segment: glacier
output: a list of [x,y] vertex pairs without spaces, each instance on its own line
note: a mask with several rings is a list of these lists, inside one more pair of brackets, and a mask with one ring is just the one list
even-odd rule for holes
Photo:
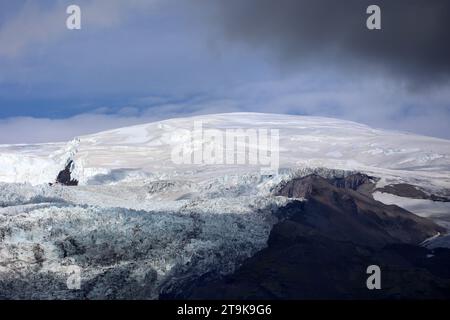
[[[376,177],[375,188],[402,183],[413,185],[427,193],[450,199],[450,141],[408,133],[375,129],[355,122],[319,117],[250,113],[230,113],[174,119],[112,130],[75,138],[67,143],[52,143],[28,145],[0,145],[0,298],[72,299],[133,298],[157,299],[161,292],[173,291],[188,280],[203,277],[213,278],[233,272],[243,261],[267,246],[270,230],[279,219],[272,213],[295,200],[273,194],[274,188],[284,181],[314,173],[326,177],[340,177],[359,172]],[[176,165],[171,160],[171,149],[189,142],[178,130],[191,130],[194,121],[201,121],[205,128],[224,130],[231,128],[279,129],[280,135],[280,168],[277,175],[262,175],[258,166],[240,165]],[[425,216],[448,228],[450,212],[444,213],[449,202],[423,201],[412,210],[415,214]],[[80,182],[78,186],[70,187],[54,183],[55,179],[69,161],[73,161],[72,177]],[[83,290],[69,290],[66,284],[72,266],[80,267]],[[374,194],[377,200],[391,205],[395,196],[384,196],[379,192]],[[411,200],[394,203],[411,210]],[[449,243],[441,236],[437,242],[446,247]],[[437,203],[442,210],[432,210]]]

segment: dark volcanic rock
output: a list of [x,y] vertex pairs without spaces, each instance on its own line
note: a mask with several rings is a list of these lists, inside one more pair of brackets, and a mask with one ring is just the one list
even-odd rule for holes
[[416,199],[426,199],[436,201],[446,202],[450,202],[449,198],[427,193],[419,187],[404,183],[395,184],[384,186],[383,188],[379,188],[375,190],[381,192],[388,193],[402,197],[406,197]]
[[280,187],[274,194],[294,198],[304,198],[308,201],[296,201],[279,210],[277,214],[281,217],[287,217],[303,225],[312,227],[322,232],[329,238],[373,246],[381,246],[391,243],[402,243],[417,244],[439,232],[443,233],[446,230],[427,219],[415,215],[395,205],[386,205],[367,196],[351,189],[344,189],[333,186],[325,179],[316,175],[310,175],[305,177],[292,180]]
[[57,183],[69,186],[74,186],[78,185],[78,181],[76,179],[72,179],[71,176],[71,170],[73,163],[73,162],[71,159],[67,164],[64,170],[60,171],[56,179],[56,183]]
[[331,184],[338,188],[351,189],[367,195],[371,194],[375,186],[375,182],[379,179],[377,178],[360,173],[356,173],[344,177],[329,179],[327,179]]

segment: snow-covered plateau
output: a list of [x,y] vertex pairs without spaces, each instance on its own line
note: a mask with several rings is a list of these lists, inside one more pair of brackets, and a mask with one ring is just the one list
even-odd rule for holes
[[[161,293],[173,291],[191,279],[215,277],[233,272],[243,261],[266,247],[271,228],[279,220],[273,212],[296,199],[274,195],[273,190],[281,183],[297,177],[315,173],[327,178],[339,178],[358,172],[373,178],[373,198],[387,204],[395,204],[420,216],[426,217],[447,228],[450,224],[450,141],[408,133],[374,129],[362,124],[329,118],[255,113],[229,113],[168,120],[112,130],[74,138],[71,142],[28,145],[0,145],[0,298],[72,299],[133,298],[157,299]],[[201,122],[205,129],[225,130],[230,129],[279,130],[279,174],[265,175],[259,165],[239,164],[175,164],[172,157],[173,150],[191,142],[189,136],[182,133],[194,129],[194,122]],[[78,182],[77,187],[55,183],[58,175],[70,163],[71,178]],[[443,246],[450,244],[444,233],[430,241]],[[68,280],[79,276],[81,290],[68,287]],[[414,187],[420,195],[413,193],[405,185]]]

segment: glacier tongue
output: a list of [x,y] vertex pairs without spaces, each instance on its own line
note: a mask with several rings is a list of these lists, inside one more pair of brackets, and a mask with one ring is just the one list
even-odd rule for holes
[[[234,191],[218,185],[199,185],[174,181],[165,181],[158,184],[66,187],[59,185],[47,185],[35,186],[19,184],[0,184],[0,262],[0,298],[33,298],[37,299],[72,298],[121,298],[125,299],[156,298],[163,288],[175,290],[178,285],[206,274],[218,276],[232,272],[242,261],[265,247],[272,226],[275,220],[271,212],[289,200],[277,197],[239,195],[244,188],[237,187]],[[74,267],[80,270],[82,290],[69,290],[66,283]],[[183,199],[173,199],[173,194],[183,194],[187,191],[193,191],[193,187],[202,192],[187,196]]]

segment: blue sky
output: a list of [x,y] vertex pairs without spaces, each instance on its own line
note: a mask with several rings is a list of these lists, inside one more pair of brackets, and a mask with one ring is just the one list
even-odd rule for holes
[[[220,6],[201,1],[143,0],[122,1],[118,0],[40,1],[25,0],[13,1],[0,0],[0,143],[20,143],[62,141],[77,135],[95,132],[116,127],[175,117],[199,114],[239,111],[272,112],[336,117],[365,123],[375,127],[409,131],[446,138],[450,138],[450,87],[446,81],[423,89],[413,89],[407,79],[390,75],[382,69],[362,64],[342,68],[339,59],[299,57],[304,63],[287,63],[288,58],[278,52],[276,43],[270,42],[254,45],[237,40],[227,32]],[[77,3],[82,9],[82,30],[67,30],[65,26],[67,5]]]

